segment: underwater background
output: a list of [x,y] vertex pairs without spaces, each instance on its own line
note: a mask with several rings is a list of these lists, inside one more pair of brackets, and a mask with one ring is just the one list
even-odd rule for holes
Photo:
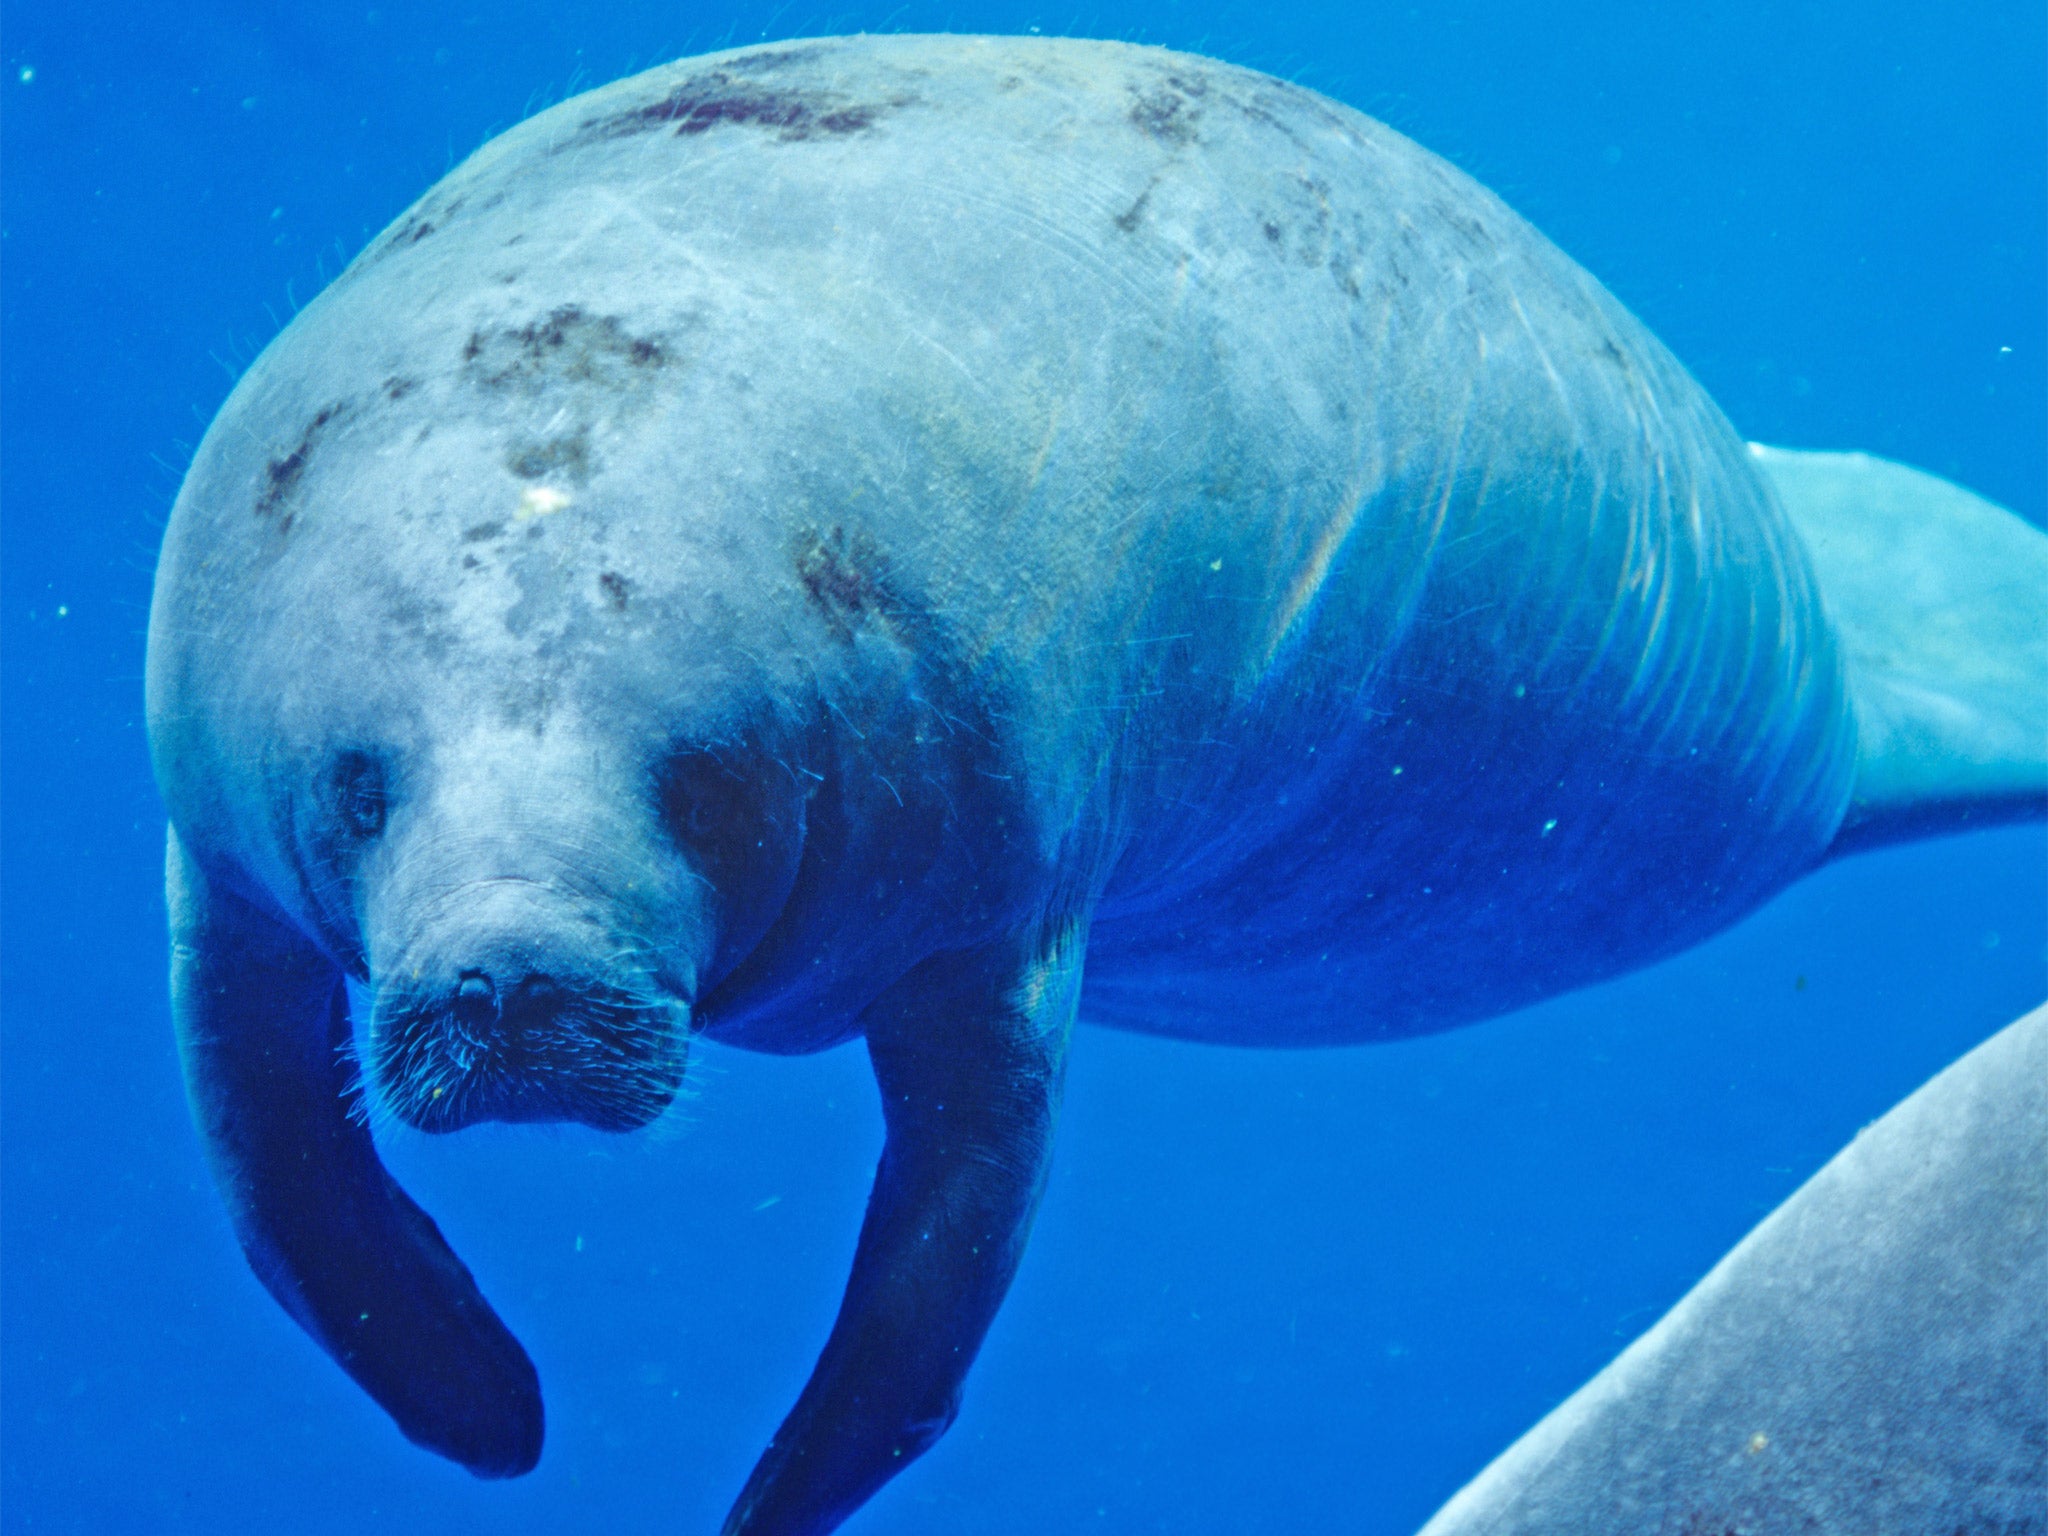
[[[486,1128],[386,1150],[535,1358],[548,1396],[549,1447],[532,1477],[487,1485],[411,1446],[261,1291],[237,1252],[189,1129],[166,1011],[161,822],[140,730],[143,641],[154,548],[186,458],[240,368],[349,255],[484,138],[564,95],[680,54],[773,37],[864,30],[1074,33],[1186,47],[1291,77],[1381,117],[1477,176],[1605,282],[1703,381],[1747,437],[1797,446],[1872,450],[1945,475],[2043,522],[2048,23],[2038,0],[1649,6],[1621,1],[1399,3],[791,6],[552,2],[290,5],[251,0],[11,0],[0,20],[0,1527],[10,1532],[711,1532],[796,1393],[835,1310],[882,1133],[861,1048],[793,1061],[704,1048],[691,1111],[656,1138]],[[846,1527],[857,1533],[1404,1533],[1613,1355],[1865,1123],[2048,992],[2048,836],[2036,825],[1870,853],[1824,869],[1718,939],[1660,966],[1498,1021],[1414,1042],[1313,1053],[1227,1051],[1084,1029],[1076,1044],[1055,1169],[1030,1252],[949,1437]]]

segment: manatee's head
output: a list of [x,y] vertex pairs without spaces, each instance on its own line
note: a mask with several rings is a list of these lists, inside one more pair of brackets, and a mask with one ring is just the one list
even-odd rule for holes
[[683,1083],[696,1002],[772,922],[793,876],[803,833],[804,784],[743,736],[715,742],[600,726],[564,711],[538,731],[489,722],[450,734],[354,734],[355,746],[322,745],[300,760],[297,773],[310,792],[294,806],[294,841],[313,870],[316,919],[366,982],[373,1002],[362,1038],[365,1075],[378,1103],[419,1129],[442,1132],[480,1121],[571,1120],[607,1130],[630,1130],[659,1116]]
[[357,643],[349,620],[306,611],[286,635],[251,636],[179,689],[192,704],[155,729],[159,766],[184,840],[359,981],[371,1004],[355,1028],[368,1104],[425,1131],[451,1131],[481,1121],[573,1121],[627,1131],[657,1118],[682,1087],[698,999],[748,954],[782,911],[801,855],[809,786],[799,751],[758,726],[691,729],[689,703],[671,688],[633,699],[631,686],[582,689],[571,674],[538,691],[458,648],[437,666],[402,646]]
[[772,927],[792,887],[816,774],[804,755],[813,716],[776,602],[803,603],[783,534],[730,537],[719,486],[663,456],[689,440],[662,385],[688,327],[673,316],[642,333],[626,320],[551,304],[537,324],[456,319],[377,340],[386,310],[351,314],[346,287],[306,313],[236,391],[196,458],[167,533],[151,627],[150,734],[160,782],[186,849],[358,978],[373,1002],[355,1029],[372,1100],[418,1128],[442,1132],[483,1120],[572,1120],[622,1130],[657,1117],[682,1084],[697,1003]]
[[[605,715],[558,703],[537,724],[500,718],[406,658],[281,644],[300,670],[264,693],[254,740],[210,699],[160,736],[159,756],[182,835],[362,984],[371,1006],[355,1028],[368,1104],[424,1131],[450,1131],[481,1121],[576,1121],[614,1132],[656,1119],[682,1087],[699,998],[746,956],[781,913],[801,855],[808,785],[798,754],[756,732],[662,731],[659,706]],[[206,782],[196,795],[179,792],[194,769]],[[228,714],[258,705],[239,689]]]
[[643,847],[642,817],[595,776],[561,760],[577,751],[569,742],[499,731],[473,731],[400,754],[386,744],[335,751],[300,820],[300,837],[351,891],[347,910],[323,916],[355,950],[373,997],[365,1066],[376,1091],[392,1112],[421,1129],[446,1130],[480,1120],[578,1120],[607,1129],[628,1129],[657,1115],[681,1085],[702,946],[694,941],[709,917],[689,888],[688,853]]

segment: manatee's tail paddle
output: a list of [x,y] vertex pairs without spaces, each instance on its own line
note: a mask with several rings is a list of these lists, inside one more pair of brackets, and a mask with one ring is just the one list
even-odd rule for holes
[[1854,798],[1829,856],[1926,835],[2048,815],[2048,535],[2007,511],[1939,477],[1866,454],[1797,451],[1752,445],[1811,555],[1825,606],[1842,637],[1859,740]]
[[167,878],[173,957],[173,1008],[189,1095],[207,1158],[251,1267],[278,1302],[390,1414],[408,1438],[488,1478],[518,1475],[535,1466],[543,1437],[542,1406],[536,1370],[428,1217],[384,1171],[366,1127],[349,1116],[346,1098],[348,1007],[340,971],[296,932],[213,882],[186,856],[174,832],[170,840]]

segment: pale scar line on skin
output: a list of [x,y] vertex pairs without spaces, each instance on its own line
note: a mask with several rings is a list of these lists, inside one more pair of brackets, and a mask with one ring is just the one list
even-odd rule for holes
[[1316,539],[1305,562],[1276,611],[1262,655],[1260,671],[1269,668],[1303,615],[1309,610],[1328,577],[1333,559],[1356,525],[1365,500],[1366,476],[1357,475],[1343,500]]

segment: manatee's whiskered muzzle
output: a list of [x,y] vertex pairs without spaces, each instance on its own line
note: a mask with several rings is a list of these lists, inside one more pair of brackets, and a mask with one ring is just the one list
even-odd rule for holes
[[437,986],[414,982],[380,989],[369,1038],[369,1066],[382,1099],[399,1118],[421,1130],[444,1133],[483,1121],[578,1121],[603,1130],[628,1131],[658,1118],[681,1088],[688,1056],[690,1011],[686,1003],[648,987],[627,987],[529,969],[510,976],[468,967]]

